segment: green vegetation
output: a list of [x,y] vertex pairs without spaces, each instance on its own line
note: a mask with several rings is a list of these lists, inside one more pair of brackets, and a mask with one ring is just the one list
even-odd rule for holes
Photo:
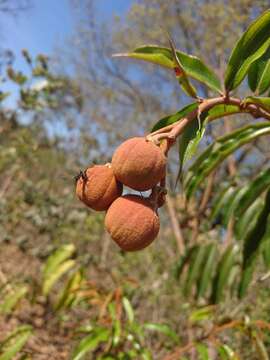
[[[203,359],[269,359],[270,347],[269,289],[270,207],[269,138],[270,130],[269,65],[270,11],[264,3],[245,12],[250,1],[232,2],[225,11],[220,6],[223,2],[203,2],[204,6],[184,1],[182,10],[174,0],[171,7],[160,0],[134,3],[128,14],[131,28],[122,29],[123,23],[119,19],[112,31],[117,56],[107,62],[96,48],[87,72],[82,65],[70,77],[52,69],[49,59],[43,54],[34,58],[24,49],[22,55],[29,66],[28,75],[17,71],[12,64],[4,66],[6,79],[18,87],[16,108],[12,110],[5,106],[7,99],[15,94],[1,93],[0,130],[0,360],[19,359],[120,359],[166,360]],[[104,229],[104,214],[94,212],[81,204],[75,196],[75,176],[90,163],[107,163],[120,139],[137,136],[143,129],[149,140],[165,145],[169,155],[166,204],[159,211],[161,226],[159,237],[145,250],[132,253],[124,253],[113,243]],[[134,65],[118,58],[122,56],[149,63],[137,82],[118,70]],[[165,13],[164,23],[172,35],[166,36],[164,30],[150,31],[152,21],[161,19]],[[160,84],[161,94],[171,91],[171,104],[157,100],[156,84]],[[173,28],[181,34],[184,49],[175,50]],[[150,44],[164,38],[167,46],[142,45],[144,34]],[[101,45],[104,33],[99,33],[90,46]],[[193,25],[201,19],[202,35]],[[173,87],[161,87],[170,78]],[[95,67],[95,60],[100,54],[100,68]],[[152,82],[147,89],[142,85],[151,78]],[[61,132],[50,131],[60,124]],[[232,29],[231,37],[229,25],[236,20]],[[112,79],[118,80],[115,89]],[[193,19],[191,12],[197,9]],[[94,89],[89,98],[89,89]]]

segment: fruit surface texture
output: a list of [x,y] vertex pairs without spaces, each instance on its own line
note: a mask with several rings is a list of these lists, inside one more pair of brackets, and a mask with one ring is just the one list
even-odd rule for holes
[[120,196],[121,196],[123,188],[122,184],[116,180],[111,167],[108,165],[97,165],[90,167],[86,170],[84,176],[80,176],[77,181],[76,188],[76,193],[79,199],[83,202],[89,207],[97,211],[102,211],[107,210],[114,200]]
[[116,150],[112,159],[112,167],[115,175],[118,180],[125,185],[135,190],[144,191],[151,189],[165,176],[166,170],[166,157],[160,148],[152,142],[142,137],[136,137],[128,140],[121,144]]
[[125,195],[115,200],[108,210],[105,219],[105,226],[114,241],[118,244],[120,248],[126,251],[133,251],[140,250],[151,244],[158,234],[160,225],[159,218],[150,201],[149,200],[136,195]]

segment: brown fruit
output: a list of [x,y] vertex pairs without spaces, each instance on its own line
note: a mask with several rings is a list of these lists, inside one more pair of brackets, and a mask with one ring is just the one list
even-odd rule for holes
[[105,219],[105,226],[114,241],[118,244],[120,248],[126,251],[133,251],[140,250],[148,246],[158,235],[160,224],[158,216],[149,200],[136,195],[125,195],[115,200],[108,210]]
[[158,146],[142,137],[136,137],[128,140],[121,144],[116,150],[112,159],[112,165],[113,171],[117,179],[124,184],[135,190],[144,191],[151,189],[165,176],[166,170],[166,158],[163,152]]
[[100,211],[107,210],[114,200],[120,196],[121,196],[123,188],[122,184],[117,181],[113,173],[112,169],[110,165],[97,165],[88,168],[85,173],[85,176],[82,174],[77,181],[76,188],[76,193],[79,199],[83,202],[89,207],[95,210]]

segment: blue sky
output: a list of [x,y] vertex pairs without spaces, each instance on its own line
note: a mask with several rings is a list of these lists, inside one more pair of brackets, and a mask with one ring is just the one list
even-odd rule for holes
[[[61,48],[62,45],[65,46],[64,42],[71,36],[75,27],[74,10],[71,0],[32,0],[33,7],[16,17],[9,16],[0,13],[0,33],[1,47],[12,50],[15,55],[15,69],[20,70],[24,72],[28,70],[27,66],[21,54],[21,49],[27,49],[33,57],[39,53],[49,55],[53,53],[55,48]],[[119,15],[123,15],[127,10],[132,2],[132,0],[97,0],[98,12],[98,20],[103,21],[110,18],[115,14]],[[14,92],[14,86],[9,83],[2,86],[1,90]],[[14,105],[15,96],[10,96],[5,103],[8,107]]]
[[[22,48],[27,48],[30,52],[35,54],[41,52],[50,53],[55,46],[60,46],[67,36],[71,35],[75,25],[71,0],[33,0],[33,7],[29,10],[17,17],[8,17],[5,15],[0,14],[2,43],[3,47],[11,48],[17,55]],[[106,17],[110,17],[114,14],[123,14],[131,4],[131,0],[97,0],[100,19],[104,20]]]

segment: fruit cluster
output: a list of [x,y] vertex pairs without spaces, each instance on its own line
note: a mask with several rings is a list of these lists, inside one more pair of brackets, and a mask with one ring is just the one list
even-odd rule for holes
[[[142,249],[149,245],[158,235],[160,224],[157,209],[164,203],[164,194],[157,185],[165,178],[166,170],[166,156],[160,147],[142,137],[138,137],[127,140],[118,147],[113,155],[111,163],[104,165],[97,165],[88,168],[85,172],[81,172],[77,178],[76,193],[79,199],[92,209],[99,211],[106,211],[105,226],[114,241],[125,251],[134,251]],[[152,190],[151,195],[147,198],[135,194],[122,195],[124,185],[136,191],[143,191]]]

